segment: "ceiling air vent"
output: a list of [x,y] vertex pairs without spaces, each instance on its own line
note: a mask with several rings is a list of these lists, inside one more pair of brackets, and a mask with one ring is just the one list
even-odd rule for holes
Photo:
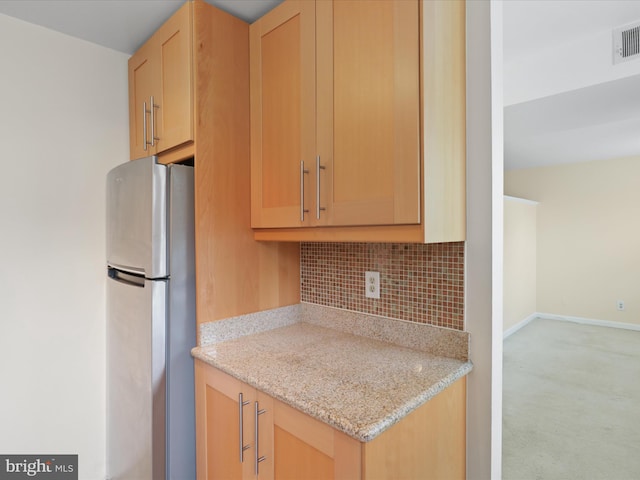
[[638,58],[640,58],[640,22],[636,22],[635,24],[628,25],[614,29],[613,33],[614,63],[615,64]]

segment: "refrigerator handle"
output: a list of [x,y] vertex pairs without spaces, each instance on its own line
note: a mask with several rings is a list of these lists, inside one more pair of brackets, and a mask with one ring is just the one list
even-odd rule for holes
[[111,267],[108,267],[108,277],[121,283],[144,288],[145,280],[143,276],[134,275],[123,272]]

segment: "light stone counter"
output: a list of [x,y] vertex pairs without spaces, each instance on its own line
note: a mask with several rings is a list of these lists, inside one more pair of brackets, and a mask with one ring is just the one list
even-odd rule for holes
[[[193,349],[193,356],[334,427],[361,441],[369,441],[470,371],[473,365],[467,361],[469,337],[467,333],[306,304],[293,306],[202,325],[200,332],[200,346]],[[442,351],[451,346],[451,356],[443,356]]]

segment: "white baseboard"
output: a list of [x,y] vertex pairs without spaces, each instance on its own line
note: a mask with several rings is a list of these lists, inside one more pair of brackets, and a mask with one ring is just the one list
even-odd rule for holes
[[528,324],[533,320],[537,318],[544,318],[553,320],[566,321],[576,323],[614,328],[631,330],[634,331],[640,331],[640,325],[606,320],[602,320],[580,317],[539,312],[535,312],[520,322],[503,332],[503,339],[505,339]]
[[537,312],[533,317],[545,318],[554,320],[567,321],[576,323],[615,328],[640,331],[640,325],[606,320],[602,320],[580,317],[554,314]]
[[535,312],[530,315],[523,320],[506,330],[503,334],[503,339],[505,339],[528,324],[529,323],[536,318],[541,315]]

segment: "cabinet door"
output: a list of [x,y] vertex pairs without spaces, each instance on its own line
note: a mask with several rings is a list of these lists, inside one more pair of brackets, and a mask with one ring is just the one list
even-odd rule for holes
[[268,395],[258,390],[256,393],[256,400],[252,406],[253,418],[253,444],[254,448],[250,450],[251,454],[250,460],[254,470],[253,474],[257,476],[257,480],[274,480],[274,451],[273,447],[274,437],[274,426],[273,422],[274,414],[274,399]]
[[152,40],[157,51],[157,84],[155,102],[155,119],[157,123],[158,153],[165,151],[193,139],[193,80],[192,66],[193,62],[192,47],[192,2],[187,2],[155,33]]
[[[192,11],[192,3],[188,2],[166,22],[153,35],[129,60],[129,105],[130,127],[130,150],[131,160],[163,152],[193,139]],[[145,114],[144,103],[149,112]],[[145,136],[148,143],[145,149]]]
[[361,443],[353,439],[331,427],[279,401],[274,400],[273,435],[274,475],[277,480],[295,480],[304,479],[311,480],[354,479],[360,478],[361,472],[360,462],[361,456]]
[[317,27],[317,61],[318,153],[325,168],[320,179],[321,202],[326,202],[330,225],[372,225],[420,223],[420,176],[419,9],[418,0],[365,2],[358,0],[343,0],[334,2],[322,1],[316,3]]
[[250,26],[251,161],[252,195],[252,227],[292,227],[309,225],[309,214],[303,210],[312,210],[311,202],[313,181],[310,177],[315,165],[315,3],[310,1],[286,1]]
[[[216,369],[196,360],[195,365],[196,398],[197,476],[199,480],[231,479],[254,478],[253,462],[253,441],[255,390],[248,386]],[[245,403],[242,409],[242,423],[240,423],[240,392]],[[249,448],[244,450],[241,462],[240,441]]]
[[129,117],[130,139],[130,159],[136,159],[155,154],[155,149],[145,143],[150,140],[150,115],[145,111],[150,109],[150,100],[154,87],[153,82],[155,77],[154,70],[153,46],[148,43],[142,47],[129,59],[128,66],[129,92]]

